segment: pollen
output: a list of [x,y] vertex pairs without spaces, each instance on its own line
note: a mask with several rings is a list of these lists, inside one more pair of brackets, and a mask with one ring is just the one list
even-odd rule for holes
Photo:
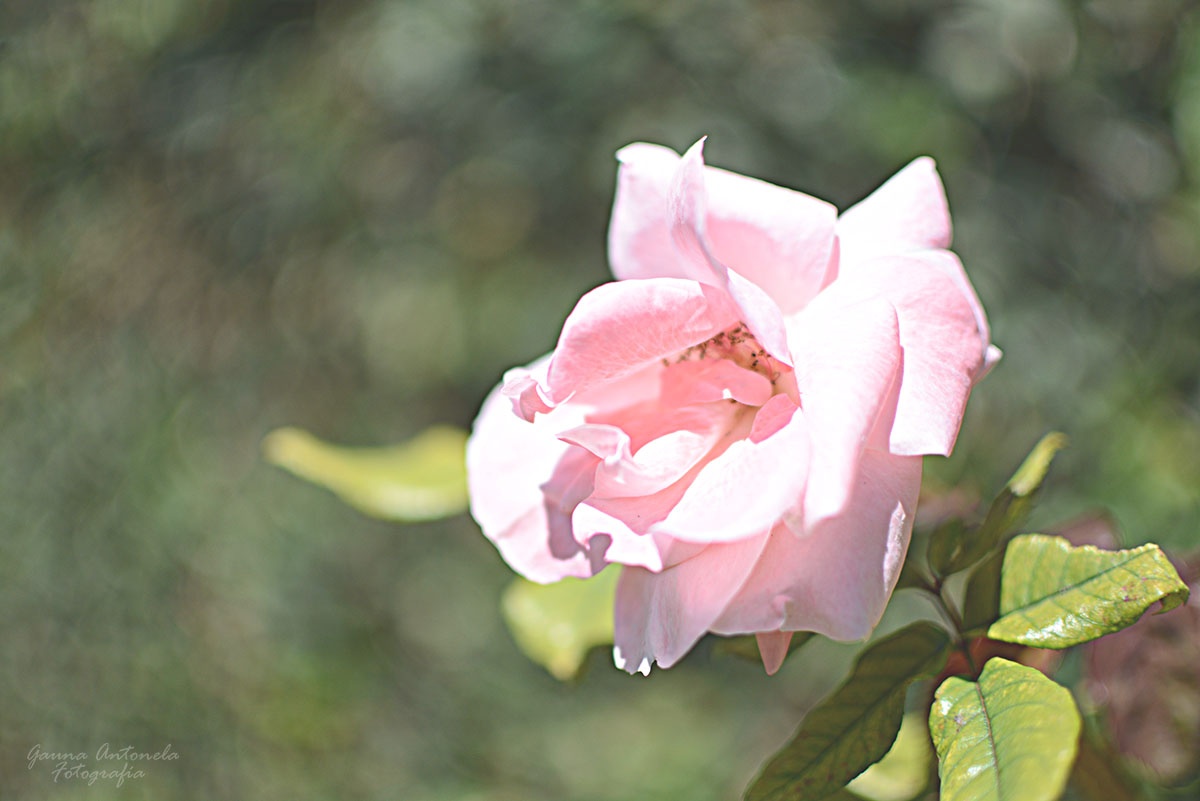
[[[760,344],[744,323],[740,322],[705,341],[687,348],[674,359],[674,363],[712,359],[719,359],[732,361],[745,369],[756,372],[766,377],[774,384],[780,373],[779,366]],[[668,364],[669,360],[664,360],[664,364]]]

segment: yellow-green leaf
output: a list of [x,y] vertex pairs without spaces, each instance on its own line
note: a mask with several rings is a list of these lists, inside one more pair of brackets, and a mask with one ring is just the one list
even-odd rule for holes
[[1081,721],[1070,692],[1032,668],[995,657],[986,664],[977,682],[951,676],[938,689],[930,712],[929,727],[939,760],[940,801],[1052,801],[1062,793],[1075,757]]
[[331,490],[347,503],[373,517],[401,521],[431,520],[454,515],[467,508],[465,457],[466,432],[450,426],[434,426],[401,445],[373,448],[347,448],[329,444],[300,429],[284,428],[273,431],[264,438],[263,449],[266,460],[302,478]]
[[505,620],[517,644],[531,660],[543,666],[559,680],[568,680],[577,674],[588,652],[593,647],[613,643],[613,610],[616,585],[620,572],[618,568],[610,568],[589,579],[567,578],[553,584],[538,584],[519,577],[510,584],[503,596],[502,609]]
[[746,801],[792,801],[796,799],[826,799],[887,754],[901,726],[907,689],[914,681],[935,675],[946,663],[950,638],[943,630],[922,621],[909,626],[869,646],[860,655],[850,676],[834,693],[808,713],[792,741],[785,745],[768,763],[747,791]]
[[870,801],[909,801],[922,792],[928,785],[932,760],[932,750],[925,716],[921,713],[909,713],[904,716],[900,730],[892,747],[880,761],[870,767],[847,785],[847,789],[854,792],[857,796]]
[[1106,551],[1090,546],[1073,547],[1063,538],[1035,534],[1017,537],[1008,544],[1002,571],[999,619],[987,629],[990,638],[1041,648],[1067,648],[1119,630],[1137,621],[1149,606],[1161,600],[1163,612],[1185,603],[1190,592],[1160,548],[1152,543],[1130,550]]

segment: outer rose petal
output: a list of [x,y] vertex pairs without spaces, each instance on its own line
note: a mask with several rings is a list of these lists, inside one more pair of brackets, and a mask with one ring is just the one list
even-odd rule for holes
[[905,359],[896,418],[890,436],[890,451],[902,455],[932,454],[949,455],[953,448],[972,386],[999,353],[989,346],[989,331],[981,307],[957,257],[948,251],[928,250],[878,258],[855,265],[851,274],[838,280],[849,291],[875,294],[888,300],[896,309]]
[[840,291],[836,283],[789,323],[789,336],[796,359],[796,380],[802,406],[811,430],[812,446],[808,483],[804,493],[804,513],[809,522],[841,513],[852,496],[861,458],[871,434],[882,418],[894,415],[894,389],[902,363],[899,326],[895,309],[884,299],[859,300]]
[[[466,450],[471,513],[511,566],[533,581],[548,583],[568,576],[589,577],[601,567],[586,547],[577,543],[570,529],[570,509],[562,509],[562,503],[571,501],[571,485],[586,472],[586,465],[579,462],[564,464],[564,458],[573,447],[557,439],[557,430],[582,419],[579,409],[562,408],[528,423],[515,415],[509,401],[497,387],[484,402]],[[547,497],[546,488],[558,499]]]
[[951,241],[951,223],[944,190],[932,158],[922,157],[912,162],[859,203],[842,213],[837,222],[837,232],[840,242],[840,260],[843,265],[885,254],[932,248],[948,248]]
[[600,543],[600,538],[612,539],[605,552],[605,558],[609,563],[643,567],[652,572],[659,572],[694,556],[704,549],[706,545],[681,542],[662,535],[636,533],[620,520],[585,502],[577,506],[572,516],[572,524],[577,540]]
[[768,537],[764,534],[741,542],[709,546],[691,558],[656,574],[642,568],[626,567],[618,583],[614,614],[614,659],[618,667],[633,672],[649,673],[651,665],[656,662],[664,669],[673,665],[695,645],[742,586],[759,557]]
[[677,250],[671,234],[670,191],[679,162],[679,156],[671,149],[658,145],[635,143],[622,148],[617,154],[619,164],[616,193],[608,235],[608,254],[613,273],[618,280],[666,277],[685,278],[713,284],[713,278],[707,266],[682,257]]
[[[736,311],[719,289],[692,281],[662,278],[615,282],[602,285],[583,296],[566,320],[548,369],[547,384],[527,406],[536,410],[538,404],[554,406],[575,395],[625,377],[714,336],[736,321]],[[538,391],[538,387],[531,385],[521,397]]]
[[755,570],[710,630],[721,635],[775,631],[812,631],[846,642],[865,638],[878,623],[897,580],[907,550],[920,484],[922,463],[920,457],[900,457],[873,450],[865,452],[855,493],[843,514],[820,523],[800,537],[781,524],[772,531]]
[[779,303],[764,289],[721,262],[714,253],[707,235],[707,215],[708,197],[705,184],[705,169],[702,156],[703,140],[699,140],[682,157],[672,186],[670,201],[672,212],[672,234],[682,257],[696,263],[698,271],[707,265],[717,285],[725,291],[740,311],[739,317],[761,345],[774,357],[785,364],[791,365],[791,355],[788,349],[783,318]]
[[[831,204],[805,194],[709,166],[703,172],[708,198],[705,222],[714,258],[762,288],[787,314],[805,305],[828,281],[833,251],[836,210]],[[609,232],[609,253],[614,275],[617,279],[672,276],[711,281],[706,266],[680,258],[673,246],[668,200],[680,157],[667,147],[638,143],[623,148],[617,155],[620,164],[617,189]]]

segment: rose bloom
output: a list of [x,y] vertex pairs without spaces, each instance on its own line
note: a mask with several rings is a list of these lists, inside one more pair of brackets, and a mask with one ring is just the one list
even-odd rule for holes
[[950,454],[971,388],[997,358],[983,310],[950,244],[951,228],[944,193],[932,159],[918,159],[840,217],[832,205],[804,194],[704,165],[701,140],[682,157],[661,145],[635,144],[622,148],[608,250],[615,279],[583,295],[565,322],[554,352],[526,367],[510,370],[484,403],[467,448],[471,513],[511,567],[541,584],[619,568],[614,615],[614,655],[617,666],[634,673],[675,664],[705,634],[756,634],[767,672],[779,669],[793,631],[813,631],[844,642],[866,638],[877,624],[894,587],[909,543],[925,454]]

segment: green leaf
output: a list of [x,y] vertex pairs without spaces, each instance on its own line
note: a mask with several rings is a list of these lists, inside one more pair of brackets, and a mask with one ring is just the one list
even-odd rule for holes
[[503,616],[518,646],[533,661],[541,665],[559,680],[567,680],[577,675],[590,648],[613,643],[613,611],[616,586],[620,571],[615,568],[605,570],[590,579],[567,578],[553,584],[539,584],[517,577],[504,592],[502,603]]
[[935,675],[946,663],[950,641],[946,632],[924,621],[911,625],[867,647],[859,657],[848,679],[830,696],[808,713],[793,739],[774,756],[747,790],[746,801],[791,801],[795,799],[823,799],[835,793],[887,753],[900,729],[907,689],[912,682]]
[[1133,624],[1153,603],[1161,601],[1164,612],[1186,603],[1190,591],[1157,545],[1149,544],[1130,550],[1106,551],[1090,546],[1073,547],[1060,537],[1031,534],[1012,539],[1005,554],[1001,581],[1000,618],[987,629],[989,638],[1041,648],[1064,648],[1086,642]]
[[944,577],[968,568],[986,557],[1005,542],[1028,518],[1035,504],[1037,495],[1055,455],[1068,444],[1067,436],[1058,432],[1050,432],[1039,441],[991,505],[984,520],[974,532],[966,531],[960,526],[955,527],[952,521],[932,533],[929,549],[929,563],[936,574]]
[[450,426],[433,426],[402,445],[373,448],[345,448],[323,442],[306,431],[293,428],[276,429],[264,438],[262,448],[268,461],[302,478],[332,491],[348,504],[373,517],[406,522],[443,518],[462,512],[467,508],[465,457],[466,432]]
[[900,730],[893,745],[886,755],[847,785],[847,789],[859,796],[870,801],[909,801],[925,790],[929,783],[933,755],[925,715],[921,713],[909,713],[904,716]]
[[1070,692],[1032,668],[996,657],[987,662],[977,683],[957,677],[948,678],[937,690],[928,723],[939,761],[942,801],[1052,801],[1062,793],[1075,756],[1081,721]]
[[1003,562],[1005,551],[997,551],[973,569],[968,578],[964,594],[962,620],[964,634],[970,635],[983,632],[999,617],[1000,587]]
[[936,575],[945,577],[970,564],[969,560],[962,567],[958,564],[970,558],[968,553],[975,540],[975,532],[969,529],[964,521],[957,519],[951,519],[937,526],[930,534],[927,554],[930,567]]

